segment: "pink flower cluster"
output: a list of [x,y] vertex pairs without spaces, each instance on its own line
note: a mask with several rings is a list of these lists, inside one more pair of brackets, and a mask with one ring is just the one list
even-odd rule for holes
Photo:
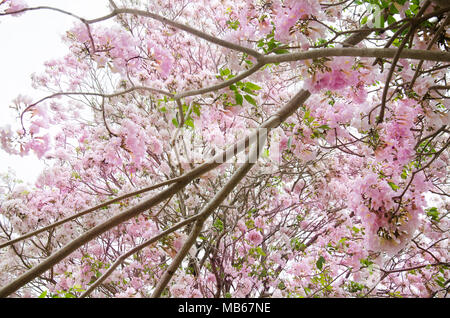
[[380,250],[392,253],[398,252],[408,241],[417,229],[419,219],[419,215],[423,213],[425,202],[423,193],[430,187],[422,174],[418,174],[414,180],[411,186],[403,195],[401,200],[397,198],[404,189],[404,182],[398,177],[387,179],[372,171],[367,168],[362,176],[356,179],[353,184],[349,202],[351,208],[361,220],[366,230],[366,237],[369,244],[369,248],[373,250]]
[[116,28],[92,28],[91,33],[95,46],[95,52],[93,49],[90,35],[85,25],[80,24],[71,30],[78,40],[91,47],[93,58],[99,68],[110,66],[112,71],[120,73],[124,76],[130,74],[148,73],[152,70],[147,68],[150,64],[159,74],[166,78],[171,70],[173,63],[173,59],[169,52],[161,47],[159,43],[149,40],[146,41],[146,55],[138,51],[142,41],[122,29]]
[[19,16],[23,13],[17,13],[15,14],[13,13],[24,9],[28,7],[26,1],[22,0],[6,0],[3,4],[9,4],[9,8],[4,11],[7,13],[12,13],[13,16]]
[[416,141],[412,129],[415,125],[415,121],[418,115],[422,113],[416,101],[412,99],[402,99],[392,104],[392,115],[388,118],[386,122],[382,124],[380,134],[381,144],[375,151],[376,160],[379,162],[387,161],[391,163],[392,172],[397,173],[401,173],[403,166],[410,162],[415,154],[415,147]]
[[288,41],[291,36],[290,33],[291,28],[301,19],[306,19],[312,15],[317,15],[321,11],[318,2],[313,0],[311,1],[307,0],[303,1],[290,0],[284,1],[282,5],[276,2],[277,7],[276,8],[277,12],[275,18],[275,39],[281,41]]
[[325,63],[325,66],[329,68],[329,71],[325,72],[316,72],[313,76],[309,78],[305,81],[305,85],[311,92],[315,93],[320,91],[324,89],[329,90],[336,91],[341,90],[350,86],[356,86],[359,82],[359,72],[353,69],[353,62],[351,59],[344,57],[335,57],[332,61]]
[[246,234],[246,239],[254,245],[257,246],[261,244],[263,240],[263,237],[259,231],[255,229],[253,229]]

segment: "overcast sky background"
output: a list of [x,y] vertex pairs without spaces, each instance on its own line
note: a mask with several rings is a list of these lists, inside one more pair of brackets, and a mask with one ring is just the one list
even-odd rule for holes
[[[16,98],[19,94],[32,96],[35,101],[46,94],[32,89],[30,75],[43,70],[43,63],[50,59],[64,56],[68,50],[60,38],[77,20],[66,15],[46,10],[28,12],[18,17],[0,17],[0,39],[2,44],[0,51],[0,127],[15,121],[15,113],[9,109],[12,100]],[[101,16],[109,12],[107,0],[27,0],[28,6],[50,6],[66,10],[88,19]],[[33,183],[44,166],[34,154],[26,157],[12,156],[0,149],[0,173],[8,172],[8,166],[15,170],[17,178],[28,183]]]

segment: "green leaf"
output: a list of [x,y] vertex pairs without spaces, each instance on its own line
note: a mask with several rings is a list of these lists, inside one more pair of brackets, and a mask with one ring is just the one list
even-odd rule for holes
[[48,291],[45,291],[41,293],[38,298],[45,298],[47,294]]
[[243,96],[241,94],[237,93],[235,93],[236,104],[241,105],[243,104]]
[[290,52],[286,49],[277,49],[272,52],[278,55],[281,54],[285,54]]
[[244,60],[244,61],[247,65],[252,66],[253,64],[254,63],[250,60]]
[[230,26],[228,27],[234,30],[237,30],[240,25],[239,21],[237,20],[233,21],[229,20],[225,22]]
[[426,212],[427,216],[431,217],[431,219],[435,221],[439,221],[439,212],[437,208],[435,207],[431,207],[433,208],[426,209]]
[[435,278],[435,282],[442,288],[445,288],[445,278],[440,276],[439,277],[438,276],[436,280]]
[[401,177],[403,179],[407,179],[408,174],[405,168],[402,172]]
[[243,90],[241,91],[243,91],[249,94],[256,96],[258,94],[256,93],[252,90],[246,87],[245,87],[241,89]]
[[395,191],[397,191],[399,188],[400,187],[395,184],[395,183],[388,181],[389,186]]
[[178,120],[175,118],[174,119],[173,117],[172,122],[174,125],[174,126],[178,128],[179,126]]
[[368,17],[369,16],[364,16],[361,21],[362,26],[363,25],[367,23]]
[[245,87],[249,88],[247,89],[256,90],[260,90],[261,88],[261,87],[255,84],[250,82],[246,82],[245,85]]
[[320,270],[322,270],[324,263],[326,262],[323,256],[320,256],[317,262],[316,263],[317,268]]
[[368,267],[374,263],[367,258],[365,259],[360,259],[361,266],[362,265],[366,267]]
[[225,69],[220,70],[220,75],[222,76],[226,76],[230,74],[232,72],[227,68]]
[[387,20],[388,21],[388,25],[390,25],[396,22],[395,18],[393,16],[389,16]]
[[224,226],[223,222],[219,219],[215,219],[217,220],[214,223],[215,230],[216,228],[219,232],[223,231],[224,227]]
[[257,247],[256,250],[257,254],[264,257],[265,255],[266,257],[266,255],[262,249],[261,247]]
[[375,22],[374,26],[377,28],[383,28],[385,23],[384,17],[381,13],[381,11],[375,18]]
[[325,124],[320,126],[317,128],[325,130],[329,130],[331,128],[327,125]]
[[190,127],[193,128],[194,128],[194,123],[192,119],[193,118],[189,118],[185,121],[185,125]]
[[306,109],[304,113],[304,119],[309,119],[310,117],[310,110],[308,109]]
[[194,104],[193,111],[199,118],[200,116],[200,105],[196,104]]
[[255,106],[257,106],[257,104],[255,100],[250,95],[246,95],[243,97],[247,100],[246,101]]

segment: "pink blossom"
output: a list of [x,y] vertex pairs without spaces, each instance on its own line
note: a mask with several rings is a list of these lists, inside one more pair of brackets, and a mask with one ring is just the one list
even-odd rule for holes
[[249,241],[254,245],[256,246],[261,244],[263,240],[263,237],[259,231],[255,230],[251,230],[251,231],[247,233],[246,238]]
[[28,7],[26,1],[22,0],[7,0],[6,3],[10,2],[9,3],[10,7],[6,10],[4,11],[7,13],[13,13],[12,15],[17,16],[19,16],[23,13],[18,13],[14,14],[14,12],[16,12],[24,9]]

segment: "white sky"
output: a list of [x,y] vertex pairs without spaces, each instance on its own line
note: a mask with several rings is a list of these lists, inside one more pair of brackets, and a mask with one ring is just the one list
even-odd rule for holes
[[[72,26],[76,20],[66,15],[46,10],[39,10],[26,13],[18,17],[0,17],[0,37],[1,41],[0,52],[0,127],[15,121],[14,114],[9,108],[12,100],[20,94],[32,96],[34,101],[46,94],[42,92],[34,91],[31,87],[30,74],[43,70],[43,63],[47,60],[63,56],[67,51],[66,47],[61,40],[61,35]],[[33,7],[43,5],[64,9],[84,18],[94,18],[108,13],[107,0],[27,0],[28,5]],[[14,169],[18,178],[26,182],[34,182],[44,165],[33,155],[25,157],[11,156],[0,149],[0,173],[8,172],[8,166]]]

